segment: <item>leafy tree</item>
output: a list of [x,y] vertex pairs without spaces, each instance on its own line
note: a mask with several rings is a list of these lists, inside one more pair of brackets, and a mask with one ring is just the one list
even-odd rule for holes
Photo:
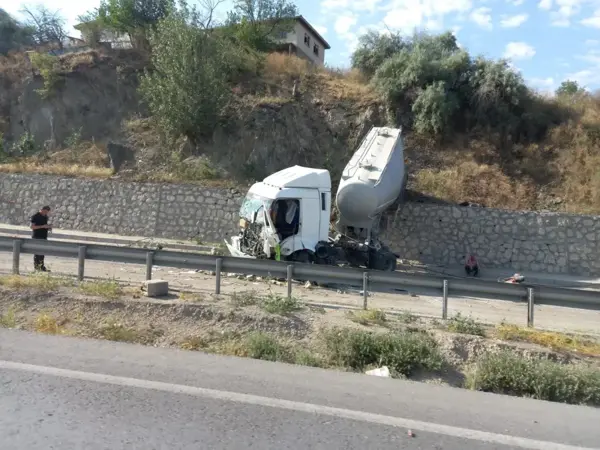
[[53,44],[62,50],[64,41],[67,36],[65,28],[66,21],[59,11],[51,11],[43,5],[39,5],[34,8],[28,7],[24,7],[21,12],[27,17],[26,25],[33,31],[33,38],[36,44],[41,45]]
[[409,49],[411,42],[402,38],[402,36],[398,33],[385,34],[374,31],[370,31],[360,37],[358,47],[351,57],[351,61],[352,67],[359,70],[369,77],[373,76],[376,70],[382,65],[384,61],[405,49]]
[[155,31],[149,34],[152,48],[152,62],[153,70],[145,73],[141,80],[140,90],[143,98],[167,135],[171,137],[186,136],[195,144],[203,138],[211,134],[219,120],[223,109],[228,103],[230,95],[226,74],[230,72],[233,58],[229,44],[218,34],[212,33],[202,25],[208,21],[202,19],[195,8],[190,8],[184,2],[179,9],[158,22]]
[[149,32],[164,18],[174,9],[174,0],[102,0],[101,4],[97,11],[98,18],[101,24],[113,31],[129,35],[133,46],[137,48],[145,48],[148,43],[147,37]]
[[226,23],[233,36],[241,43],[259,51],[268,51],[273,48],[277,37],[292,30],[294,25],[293,18],[299,14],[295,4],[284,0],[234,0],[234,9],[229,12]]
[[435,135],[441,135],[448,131],[449,126],[452,124],[454,115],[460,108],[460,101],[456,93],[449,91],[443,81],[436,81],[421,91],[413,105],[412,110],[415,116],[414,121],[414,127],[417,132],[424,133],[429,133]]
[[580,87],[577,81],[567,80],[562,82],[560,86],[555,91],[556,96],[563,97],[570,97],[584,93],[586,91],[581,87]]
[[4,10],[0,8],[0,54],[6,54],[10,51],[29,46],[34,44],[33,35],[33,30],[29,27],[20,23],[11,16]]

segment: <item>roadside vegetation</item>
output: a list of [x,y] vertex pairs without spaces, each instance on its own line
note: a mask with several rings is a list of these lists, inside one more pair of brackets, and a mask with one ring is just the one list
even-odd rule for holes
[[587,337],[522,328],[512,325],[484,326],[469,317],[457,315],[444,322],[425,319],[406,313],[398,315],[375,310],[345,312],[336,310],[312,309],[298,300],[254,291],[239,291],[229,296],[216,296],[184,291],[176,298],[150,302],[143,301],[138,293],[111,280],[77,283],[73,280],[43,275],[0,277],[0,327],[25,329],[47,334],[85,337],[156,346],[175,347],[190,351],[199,351],[346,371],[363,372],[384,366],[389,368],[392,377],[413,379],[484,391],[570,403],[600,406],[600,340],[596,337]]
[[[201,8],[170,0],[161,0],[144,5],[121,0],[105,0],[83,17],[82,32],[91,51],[55,57],[42,50],[61,46],[65,19],[43,8],[31,9],[27,23],[20,23],[1,10],[0,35],[7,36],[0,51],[0,77],[6,86],[17,85],[31,69],[21,49],[40,49],[30,59],[34,69],[45,81],[39,95],[50,100],[60,90],[65,74],[86,67],[112,66],[121,74],[132,72],[138,86],[137,93],[143,107],[138,115],[123,122],[123,135],[138,154],[138,165],[123,175],[138,181],[196,182],[226,187],[264,176],[274,168],[291,164],[297,156],[295,150],[263,154],[252,148],[234,147],[238,160],[223,152],[223,136],[237,129],[236,142],[263,139],[273,111],[299,129],[296,133],[313,152],[308,152],[303,163],[329,168],[335,178],[362,136],[353,134],[354,122],[343,123],[341,129],[323,128],[310,117],[323,118],[319,104],[342,109],[357,118],[368,111],[374,125],[402,126],[406,136],[412,190],[453,202],[469,201],[491,207],[515,209],[545,209],[591,213],[600,212],[600,139],[600,99],[571,80],[564,81],[552,97],[533,91],[507,61],[473,55],[459,45],[451,32],[435,35],[420,32],[408,37],[395,33],[368,32],[360,38],[349,70],[315,67],[296,57],[274,53],[273,35],[290,30],[298,7],[286,0],[267,0],[258,6],[257,0],[235,0],[225,19],[217,23],[214,12],[216,2],[204,2]],[[0,171],[41,173],[104,178],[113,176],[104,145],[109,136],[83,137],[81,130],[72,130],[72,137],[42,149],[30,135],[11,136],[4,118],[0,130],[4,134],[0,148]],[[97,39],[104,28],[129,36],[134,48],[122,54],[99,49]],[[6,116],[10,104],[0,104],[0,115]],[[312,135],[305,130],[316,127],[320,130]]]

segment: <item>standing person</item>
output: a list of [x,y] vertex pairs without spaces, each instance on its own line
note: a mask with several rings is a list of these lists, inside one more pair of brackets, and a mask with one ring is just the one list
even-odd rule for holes
[[[48,236],[48,231],[52,229],[48,222],[48,218],[51,208],[48,206],[44,206],[40,211],[31,217],[32,239],[42,239],[46,240]],[[34,255],[34,270],[46,272],[48,271],[45,266],[44,255]]]

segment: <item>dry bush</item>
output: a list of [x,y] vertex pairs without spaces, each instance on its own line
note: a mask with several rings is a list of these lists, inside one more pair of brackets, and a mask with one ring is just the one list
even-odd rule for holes
[[416,174],[414,188],[420,192],[442,199],[458,203],[467,201],[482,204],[488,207],[493,207],[513,209],[531,209],[535,200],[532,186],[526,182],[518,183],[510,179],[499,167],[494,165],[478,164],[470,159],[464,162],[458,162],[453,166],[441,169],[423,169]]

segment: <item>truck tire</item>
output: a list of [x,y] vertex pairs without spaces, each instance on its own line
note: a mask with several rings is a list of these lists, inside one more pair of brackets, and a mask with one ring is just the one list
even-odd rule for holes
[[369,267],[367,268],[383,271],[395,271],[397,266],[397,261],[396,256],[392,253],[388,251],[384,251],[375,253],[370,260]]
[[297,262],[302,263],[309,264],[313,263],[315,258],[314,257],[309,251],[305,250],[302,250],[295,252],[288,257],[288,260]]

